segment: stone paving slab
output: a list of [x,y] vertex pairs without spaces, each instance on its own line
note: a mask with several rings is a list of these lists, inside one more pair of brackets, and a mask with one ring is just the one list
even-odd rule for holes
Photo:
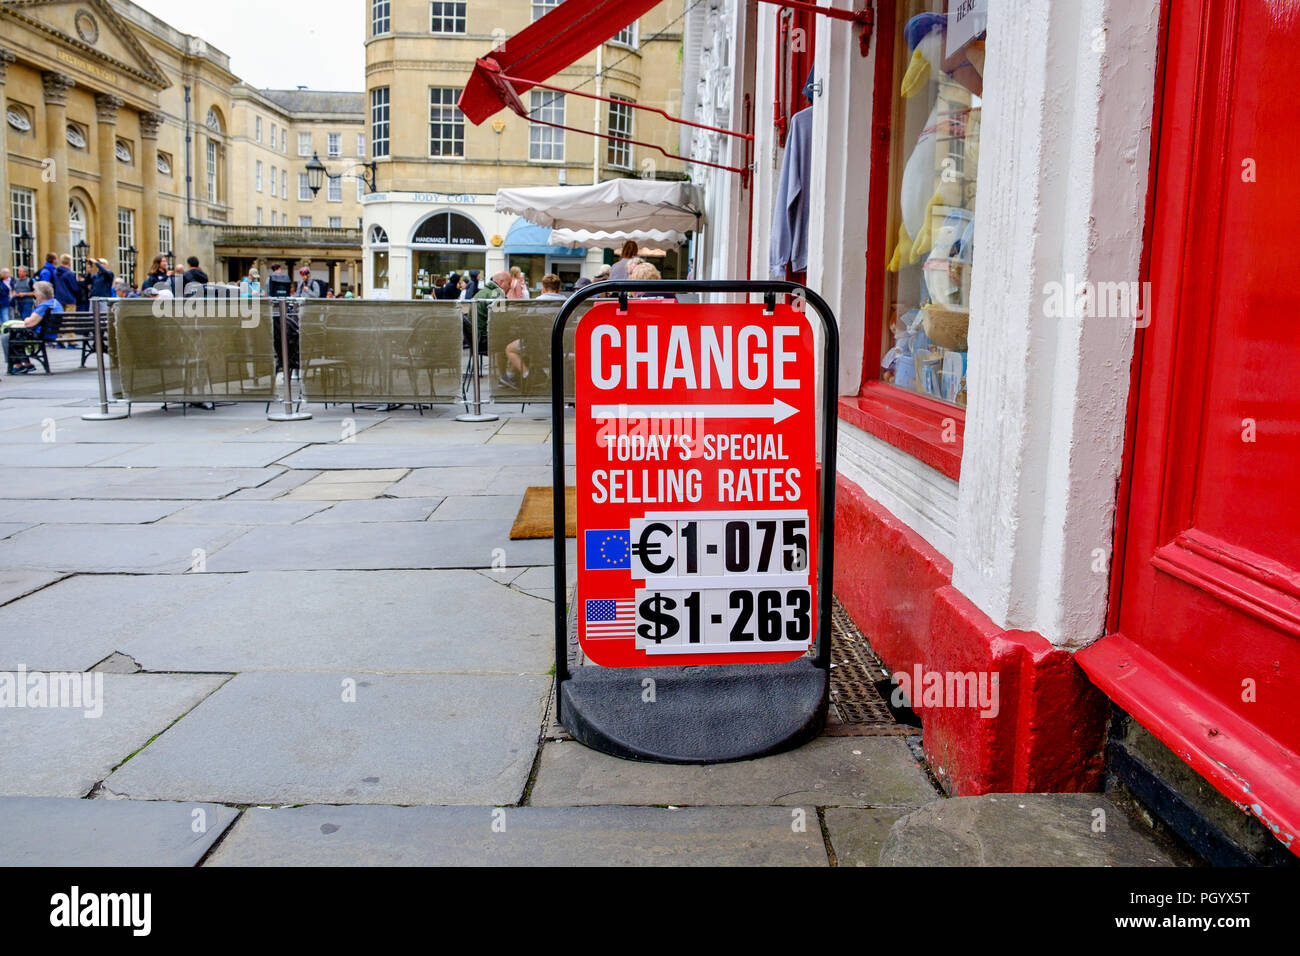
[[892,826],[896,821],[910,811],[899,808],[863,808],[833,807],[824,811],[827,832],[839,866],[850,867],[874,867],[880,865],[880,853]]
[[285,470],[274,478],[256,487],[244,488],[228,496],[232,500],[271,500],[279,497],[318,476],[318,472],[307,470]]
[[321,484],[358,483],[362,482],[392,484],[406,475],[410,469],[400,468],[354,469],[325,470],[319,472],[313,483]]
[[[497,495],[516,494],[522,495],[528,487],[539,486],[551,487],[553,474],[552,466],[548,464],[543,466],[502,467],[486,484],[484,493]],[[576,474],[574,467],[567,467],[565,471],[566,475],[566,484],[575,484]],[[548,461],[550,457],[548,449],[547,456]]]
[[452,420],[439,420],[427,418],[414,420],[391,418],[387,421],[357,434],[356,441],[360,444],[407,445],[466,445],[483,443],[499,430],[500,422],[478,423],[463,423]]
[[122,452],[100,462],[101,465],[115,467],[180,467],[243,468],[267,466],[304,447],[303,443],[269,442],[190,442],[155,443]]
[[490,567],[496,560],[508,566],[549,564],[553,559],[550,539],[515,541],[509,540],[510,520],[479,520],[471,521],[413,522],[374,522],[341,527],[324,524],[303,523],[289,526],[255,528],[222,550],[207,555],[208,571],[302,570],[323,569],[348,570],[467,568]]
[[327,503],[281,500],[224,500],[196,503],[172,514],[158,523],[161,527],[175,524],[196,525],[283,525],[298,522],[328,507]]
[[384,445],[373,443],[344,443],[327,445],[313,445],[286,457],[283,463],[294,468],[341,469],[473,467],[544,464],[550,459],[548,448],[500,448],[482,444],[450,445]]
[[284,500],[334,502],[338,501],[375,499],[388,493],[391,483],[387,482],[357,482],[319,483],[313,480],[281,496]]
[[[375,675],[242,673],[104,782],[107,792],[138,799],[188,799],[227,803],[274,804],[324,803],[445,804],[504,804],[518,802],[529,775],[550,687],[549,677],[481,675]],[[355,680],[355,702],[345,702],[345,680]]]
[[340,501],[309,517],[305,523],[315,524],[368,523],[390,521],[424,521],[430,517],[445,499],[435,498],[383,498]]
[[5,539],[36,526],[34,522],[30,521],[24,522],[8,522],[0,523],[0,540]]
[[163,501],[123,500],[119,501],[82,499],[73,500],[29,499],[24,501],[0,500],[0,521],[17,521],[36,518],[61,524],[145,524],[154,522],[194,503],[181,500]]
[[530,802],[538,806],[638,805],[715,806],[725,805],[918,806],[939,798],[903,741],[889,737],[821,738],[796,750],[756,760],[704,766],[662,765],[627,761],[596,752],[576,742],[552,742],[544,747]]
[[[78,525],[45,524],[25,531],[8,540],[0,550],[0,568],[24,568],[106,573],[123,572],[182,573],[194,566],[196,548],[208,556],[248,531],[245,526],[205,525]],[[268,528],[264,532],[274,533],[282,529]]]
[[85,708],[0,707],[0,796],[84,796],[116,766],[163,731],[228,679],[226,675],[197,675],[111,674],[83,675],[102,683],[102,715],[87,717]]
[[493,467],[462,467],[454,466],[439,468],[417,468],[391,487],[387,493],[399,497],[468,496],[485,493],[484,485],[500,470]]
[[[944,800],[905,815],[893,826],[880,852],[880,865],[917,867],[958,866],[1172,866],[1175,862],[1145,834],[1135,829],[1121,810],[1100,793],[1082,794],[993,794]],[[1098,819],[1104,821],[1104,832],[1093,826]]]
[[0,571],[0,605],[8,603],[60,580],[67,575],[61,572],[41,570],[11,569]]
[[124,453],[146,449],[148,445],[73,442],[67,441],[54,441],[45,443],[19,447],[11,446],[5,455],[11,462],[28,467],[43,468],[63,468],[82,467],[100,464],[114,464],[113,459]]
[[[249,430],[243,435],[228,440],[244,442],[292,442],[302,445],[319,442],[335,442],[344,440],[347,433],[357,436],[386,420],[384,416],[368,416],[359,412],[354,414],[344,407],[340,413],[327,415],[318,406],[310,409],[313,416],[311,420],[292,422],[267,422],[263,425]],[[331,407],[330,414],[340,411]]]
[[249,809],[205,865],[392,866],[826,866],[827,859],[814,807],[801,807],[804,829],[800,833],[793,809],[776,807],[731,807],[670,809],[634,807],[553,808],[326,806],[317,805],[293,808]]
[[176,499],[215,499],[224,497],[239,489],[257,486],[279,475],[282,468],[120,468],[50,469],[26,467],[0,467],[0,485],[11,499],[53,498],[58,499],[139,499],[153,501]]
[[429,518],[434,521],[479,519],[484,518],[507,518],[512,521],[517,514],[522,501],[522,494],[516,495],[454,495],[446,497]]
[[238,810],[214,804],[28,797],[0,797],[0,866],[65,866],[92,867],[195,866],[238,815]]
[[230,576],[201,574],[155,576],[82,575],[70,577],[0,608],[0,668],[14,669],[19,667],[85,671],[148,629],[166,629],[170,620],[178,613],[229,583]]
[[297,571],[222,575],[223,586],[200,595],[156,625],[141,620],[136,632],[116,647],[148,671],[238,672],[261,670],[301,671],[546,674],[553,662],[551,610],[547,605],[471,571]]

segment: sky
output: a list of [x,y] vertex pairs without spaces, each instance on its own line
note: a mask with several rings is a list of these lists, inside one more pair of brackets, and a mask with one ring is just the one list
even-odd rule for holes
[[313,90],[364,91],[365,6],[353,0],[273,0],[217,0],[212,4],[190,0],[133,0],[136,4],[180,31],[200,37],[230,56],[231,72],[257,88],[293,89],[302,84]]

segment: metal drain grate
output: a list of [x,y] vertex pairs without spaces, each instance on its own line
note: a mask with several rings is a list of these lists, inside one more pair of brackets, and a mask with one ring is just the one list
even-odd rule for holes
[[859,628],[855,625],[837,597],[834,601],[832,617],[831,672],[831,703],[845,733],[856,732],[914,734],[917,729],[903,724],[896,719],[875,685],[886,680],[883,666]]

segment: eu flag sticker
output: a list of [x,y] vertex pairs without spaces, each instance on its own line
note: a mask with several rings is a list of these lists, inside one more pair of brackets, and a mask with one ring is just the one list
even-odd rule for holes
[[585,565],[587,570],[609,570],[630,569],[630,532],[624,528],[610,530],[585,530]]

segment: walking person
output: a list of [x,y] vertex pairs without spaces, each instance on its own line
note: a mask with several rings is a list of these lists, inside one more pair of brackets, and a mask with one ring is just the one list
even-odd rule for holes
[[147,272],[141,284],[141,293],[159,283],[165,284],[168,278],[168,272],[166,259],[163,255],[159,254],[154,256]]
[[199,297],[204,295],[210,278],[200,267],[200,262],[197,257],[192,255],[187,258],[188,269],[184,272],[182,279],[183,296],[188,297]]
[[11,306],[15,313],[14,317],[25,320],[31,313],[35,303],[34,279],[30,276],[28,268],[24,265],[19,265],[17,269],[17,276],[12,280],[11,291]]

